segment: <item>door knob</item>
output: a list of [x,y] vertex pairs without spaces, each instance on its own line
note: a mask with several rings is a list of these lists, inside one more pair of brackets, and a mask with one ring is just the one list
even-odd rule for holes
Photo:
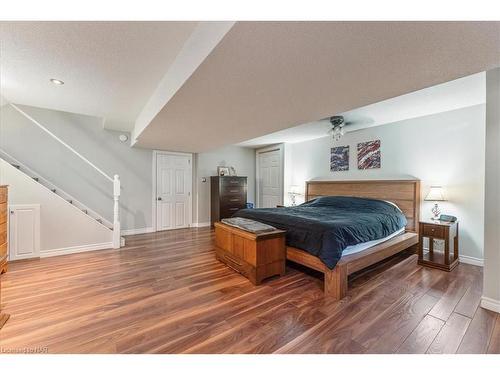
[[160,197],[158,197],[157,200],[160,201],[163,199]]

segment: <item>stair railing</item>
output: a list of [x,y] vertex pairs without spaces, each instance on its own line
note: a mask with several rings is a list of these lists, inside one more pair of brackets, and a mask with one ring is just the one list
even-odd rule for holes
[[58,142],[68,149],[82,160],[93,168],[113,184],[113,240],[112,238],[113,248],[120,248],[121,244],[121,235],[120,231],[121,229],[120,220],[119,201],[121,186],[119,176],[116,174],[112,177],[107,174],[89,160],[82,155],[72,147],[58,137],[39,122],[16,105],[12,103],[9,103],[10,106]]

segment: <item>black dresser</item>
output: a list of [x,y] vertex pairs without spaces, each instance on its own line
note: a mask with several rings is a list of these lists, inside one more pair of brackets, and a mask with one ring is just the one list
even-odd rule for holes
[[235,212],[246,207],[247,197],[247,177],[231,176],[211,176],[211,225],[223,218],[231,217]]

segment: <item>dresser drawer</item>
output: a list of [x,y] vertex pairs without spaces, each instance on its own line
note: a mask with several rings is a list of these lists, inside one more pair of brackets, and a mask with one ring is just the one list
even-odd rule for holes
[[230,195],[246,195],[245,193],[246,191],[246,187],[244,186],[232,186],[228,185],[230,186],[225,186],[221,187],[221,198]]
[[244,207],[239,206],[235,207],[233,206],[229,207],[229,206],[227,207],[221,207],[220,216],[221,218],[225,218],[232,217],[234,213],[244,208]]
[[0,188],[0,203],[6,203],[7,201],[7,191],[9,191],[5,188]]
[[246,205],[246,201],[245,196],[240,194],[241,195],[230,195],[222,197],[221,198],[221,205],[222,207],[229,206],[233,207],[240,206],[244,207]]
[[444,227],[436,225],[428,224],[424,224],[423,227],[423,235],[425,236],[429,236],[435,238],[444,238]]
[[238,186],[245,186],[246,184],[246,178],[231,177],[221,178],[221,187]]
[[0,203],[0,224],[8,222],[7,221],[7,203]]

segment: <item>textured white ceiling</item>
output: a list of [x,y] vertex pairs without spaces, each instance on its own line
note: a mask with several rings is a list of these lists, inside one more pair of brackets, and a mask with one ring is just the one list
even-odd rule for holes
[[[107,128],[131,130],[138,115],[196,26],[198,22],[0,22],[0,65],[1,95],[11,102],[102,117]],[[64,80],[65,86],[56,86],[49,82],[50,77]]]
[[340,113],[500,66],[500,22],[237,22],[218,45],[143,131],[138,134],[137,145],[141,147],[196,152],[208,150],[224,145],[236,143]]
[[[353,122],[344,129],[348,132],[414,118],[476,105],[485,103],[486,97],[486,84],[485,73],[483,72],[393,98],[339,114],[344,116],[346,122]],[[310,140],[327,136],[331,126],[329,120],[322,120],[286,129],[240,143],[237,145],[255,148],[278,143],[295,143]]]

